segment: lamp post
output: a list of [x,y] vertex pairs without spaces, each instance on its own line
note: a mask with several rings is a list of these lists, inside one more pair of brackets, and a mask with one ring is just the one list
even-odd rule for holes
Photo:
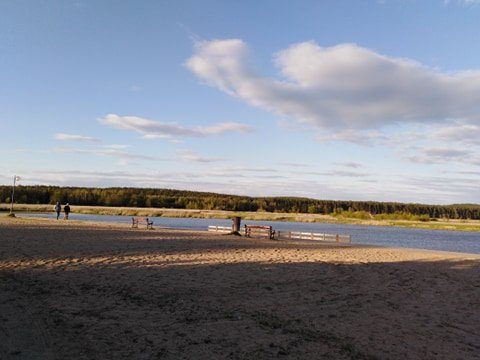
[[20,180],[21,178],[19,176],[15,175],[14,177],[12,191],[11,201],[10,216],[14,216],[13,209],[14,197],[16,182]]

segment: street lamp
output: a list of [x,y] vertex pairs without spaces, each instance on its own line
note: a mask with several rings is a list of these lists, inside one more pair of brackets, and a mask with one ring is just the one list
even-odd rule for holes
[[13,212],[14,195],[15,191],[16,182],[17,182],[22,179],[19,176],[15,175],[14,175],[12,191],[11,201],[10,216],[15,216]]

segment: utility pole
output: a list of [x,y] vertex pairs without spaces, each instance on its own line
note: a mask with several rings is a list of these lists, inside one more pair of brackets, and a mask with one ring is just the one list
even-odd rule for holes
[[16,182],[20,180],[22,178],[18,177],[20,176],[14,175],[12,191],[11,200],[10,216],[14,216],[13,209],[14,197]]

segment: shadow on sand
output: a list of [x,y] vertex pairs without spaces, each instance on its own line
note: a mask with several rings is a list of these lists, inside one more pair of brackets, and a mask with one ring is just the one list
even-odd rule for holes
[[[329,262],[287,261],[256,261],[246,255],[265,250],[280,252],[293,251],[302,253],[339,251],[339,247],[248,240],[224,236],[207,240],[192,232],[164,231],[132,231],[120,229],[24,225],[0,227],[0,354],[2,359],[272,359],[421,359],[476,358],[480,352],[480,260],[447,260],[352,264]],[[219,253],[231,253],[236,261],[219,263],[214,257]]]

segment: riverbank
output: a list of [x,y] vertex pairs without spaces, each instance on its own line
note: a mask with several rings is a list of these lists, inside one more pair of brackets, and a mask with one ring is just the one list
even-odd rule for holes
[[[230,219],[235,216],[239,216],[246,220],[297,222],[313,223],[317,222],[321,223],[348,224],[370,226],[388,226],[437,230],[467,231],[480,232],[480,220],[463,220],[437,219],[430,221],[388,220],[368,220],[338,216],[316,214],[288,213],[248,212],[240,212],[213,210],[201,210],[154,208],[114,207],[92,206],[73,206],[73,212],[82,214],[105,215],[140,216],[159,217],[188,218],[221,219]],[[22,212],[53,212],[53,205],[21,204],[15,204],[15,211]],[[0,204],[0,213],[9,211],[11,205],[7,204]]]
[[291,243],[181,230],[132,230],[125,224],[104,224],[74,221],[38,220],[0,217],[0,334],[5,341],[0,341],[0,357],[5,359],[56,358],[82,359],[103,357],[112,359],[165,358],[298,359],[324,358],[339,359],[383,359],[454,358],[475,359],[479,349],[480,256],[474,255],[350,245]]

